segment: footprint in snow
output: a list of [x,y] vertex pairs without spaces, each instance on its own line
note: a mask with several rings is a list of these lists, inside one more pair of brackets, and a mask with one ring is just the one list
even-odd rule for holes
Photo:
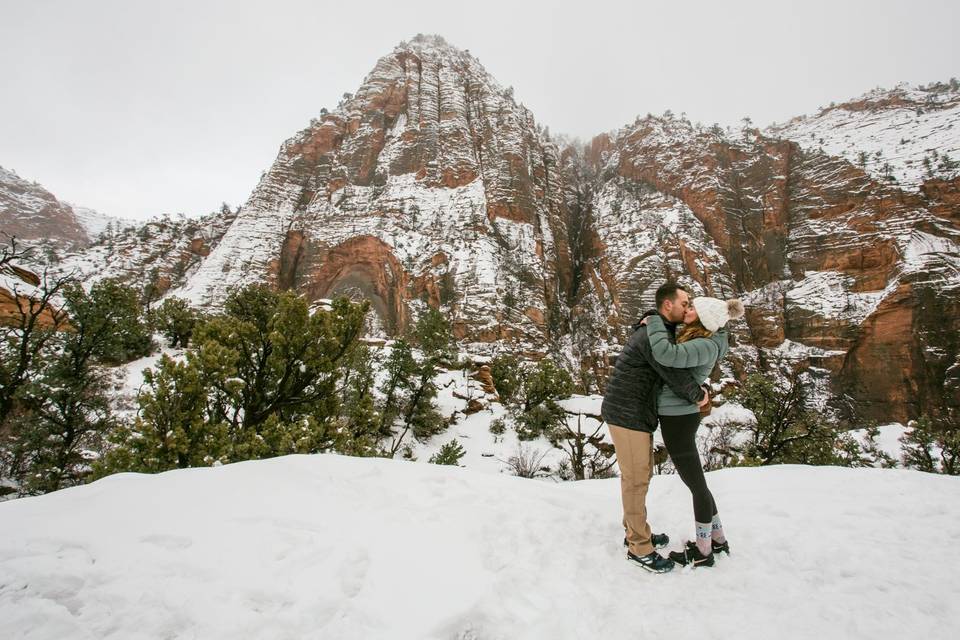
[[370,558],[367,552],[361,549],[356,549],[351,552],[342,562],[339,569],[339,578],[342,591],[349,599],[357,596],[364,586],[370,563]]

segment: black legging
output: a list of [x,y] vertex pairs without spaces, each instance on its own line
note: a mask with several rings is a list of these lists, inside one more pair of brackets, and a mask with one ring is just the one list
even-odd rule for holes
[[679,475],[692,494],[695,520],[700,523],[710,523],[717,510],[712,494],[708,488],[696,444],[696,434],[700,421],[700,413],[678,416],[659,416],[664,442],[671,459]]

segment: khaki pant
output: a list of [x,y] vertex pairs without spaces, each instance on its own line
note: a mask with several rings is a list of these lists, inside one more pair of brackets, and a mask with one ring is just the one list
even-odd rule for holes
[[623,521],[630,552],[638,556],[646,555],[655,551],[651,541],[651,529],[647,522],[646,497],[653,471],[653,435],[642,431],[633,430],[610,424],[609,429],[614,445],[620,470],[623,511]]

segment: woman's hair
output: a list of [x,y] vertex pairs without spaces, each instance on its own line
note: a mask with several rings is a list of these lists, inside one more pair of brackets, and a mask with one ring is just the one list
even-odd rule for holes
[[676,337],[676,343],[679,344],[699,337],[707,338],[713,335],[701,322],[699,318],[697,320],[683,327]]

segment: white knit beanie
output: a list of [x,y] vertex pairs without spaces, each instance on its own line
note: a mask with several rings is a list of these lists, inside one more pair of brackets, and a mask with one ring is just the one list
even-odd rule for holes
[[724,326],[731,319],[738,319],[744,315],[744,308],[742,303],[738,298],[725,301],[710,297],[698,297],[693,299],[693,305],[696,310],[701,322],[708,331],[715,332]]

